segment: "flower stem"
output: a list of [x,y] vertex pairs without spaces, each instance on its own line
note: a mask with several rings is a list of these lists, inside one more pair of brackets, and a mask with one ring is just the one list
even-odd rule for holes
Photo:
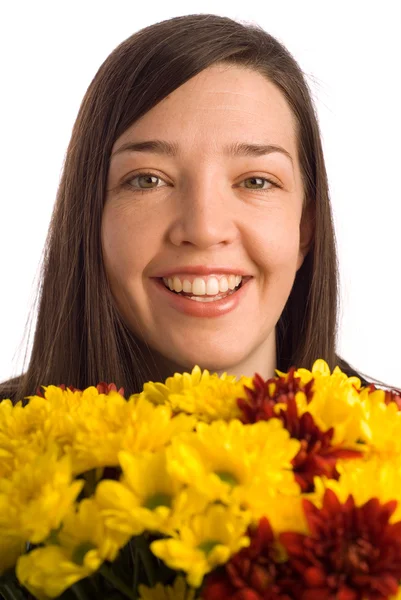
[[133,581],[132,581],[135,598],[135,600],[137,600],[138,590],[138,585],[139,565],[138,567],[139,552],[138,548],[133,548],[131,544],[130,543],[129,549],[130,547],[130,551],[133,567]]
[[134,546],[138,551],[140,558],[145,570],[148,581],[150,587],[153,587],[156,583],[156,575],[154,567],[153,559],[153,555],[150,550],[149,545],[146,539],[143,536],[139,536],[133,539]]
[[136,591],[131,589],[114,574],[112,570],[108,568],[104,563],[99,570],[100,574],[108,581],[119,591],[125,596],[132,600],[136,600]]
[[0,589],[0,598],[1,598],[5,600],[17,600],[17,596],[14,595],[12,591],[8,586],[5,586]]
[[70,589],[74,594],[78,600],[88,600],[88,597],[78,582],[77,584],[73,585]]

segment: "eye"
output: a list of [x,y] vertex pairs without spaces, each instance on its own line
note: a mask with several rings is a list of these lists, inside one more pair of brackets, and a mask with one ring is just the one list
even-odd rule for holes
[[[130,189],[140,193],[149,192],[155,190],[159,187],[164,187],[162,186],[157,186],[157,181],[163,181],[160,177],[150,172],[142,172],[132,176],[132,175],[122,183],[122,187]],[[267,192],[274,188],[281,188],[281,186],[271,179],[258,176],[245,178],[242,183],[249,182],[253,185],[258,186],[262,185],[262,187],[245,187],[245,189],[260,192]],[[133,181],[137,181],[138,185],[131,185]],[[266,183],[271,184],[265,188]]]
[[264,183],[268,183],[272,185],[268,187],[247,187],[245,188],[254,191],[259,191],[263,192],[271,190],[271,186],[272,186],[276,188],[282,187],[272,180],[268,178],[256,176],[252,176],[254,177],[249,177],[242,181],[245,182],[252,182],[252,185],[260,185],[260,184],[256,182],[262,182],[262,186],[263,186]]
[[[154,180],[162,181],[162,179],[158,176],[153,173],[149,172],[142,172],[132,176],[131,176],[122,183],[123,187],[133,189],[137,192],[143,192],[150,191],[157,188],[152,186],[155,182]],[[143,183],[144,187],[142,187],[135,185],[131,185],[131,181],[132,182],[136,180],[141,186]]]

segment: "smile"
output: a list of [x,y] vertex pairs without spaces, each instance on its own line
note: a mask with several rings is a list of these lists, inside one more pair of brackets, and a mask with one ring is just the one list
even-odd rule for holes
[[[246,295],[247,291],[251,284],[253,277],[242,277],[238,284],[232,289],[222,292],[218,291],[218,293],[212,296],[205,293],[200,294],[196,294],[197,289],[195,284],[195,294],[193,287],[191,292],[178,292],[174,289],[168,288],[162,278],[153,278],[157,292],[154,297],[157,302],[159,299],[175,311],[191,316],[198,317],[206,317],[211,318],[224,315],[232,311],[239,306]],[[202,292],[202,289],[197,290]]]
[[[229,295],[238,289],[242,285],[242,281],[250,278],[237,275],[220,275],[222,276],[196,277],[191,279],[182,277],[182,278],[176,276],[167,278],[162,278],[164,284],[170,291],[196,300],[198,299],[206,301],[216,300]],[[200,298],[206,296],[214,298]]]

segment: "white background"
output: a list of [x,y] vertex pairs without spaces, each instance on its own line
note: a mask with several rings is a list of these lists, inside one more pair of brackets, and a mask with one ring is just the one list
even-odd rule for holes
[[66,149],[79,106],[89,84],[105,58],[119,43],[144,26],[178,15],[209,12],[257,23],[285,44],[302,68],[312,89],[321,127],[338,243],[341,278],[339,353],[359,370],[393,385],[401,386],[401,158],[400,77],[401,39],[401,2],[393,0],[374,2],[367,0],[273,0],[235,2],[224,0],[194,0],[159,2],[61,0],[26,2],[15,0],[0,4],[0,56],[1,78],[0,111],[0,164],[1,174],[0,201],[1,244],[0,255],[0,381],[23,370],[25,326],[36,290],[38,269]]

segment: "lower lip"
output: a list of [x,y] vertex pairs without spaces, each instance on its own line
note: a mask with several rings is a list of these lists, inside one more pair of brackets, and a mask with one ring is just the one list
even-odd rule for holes
[[163,301],[168,303],[173,308],[187,315],[198,317],[215,317],[224,315],[234,310],[242,300],[247,291],[252,278],[244,283],[236,292],[225,298],[211,302],[202,302],[194,301],[169,291],[160,279],[152,279],[155,285],[155,292],[160,293]]

